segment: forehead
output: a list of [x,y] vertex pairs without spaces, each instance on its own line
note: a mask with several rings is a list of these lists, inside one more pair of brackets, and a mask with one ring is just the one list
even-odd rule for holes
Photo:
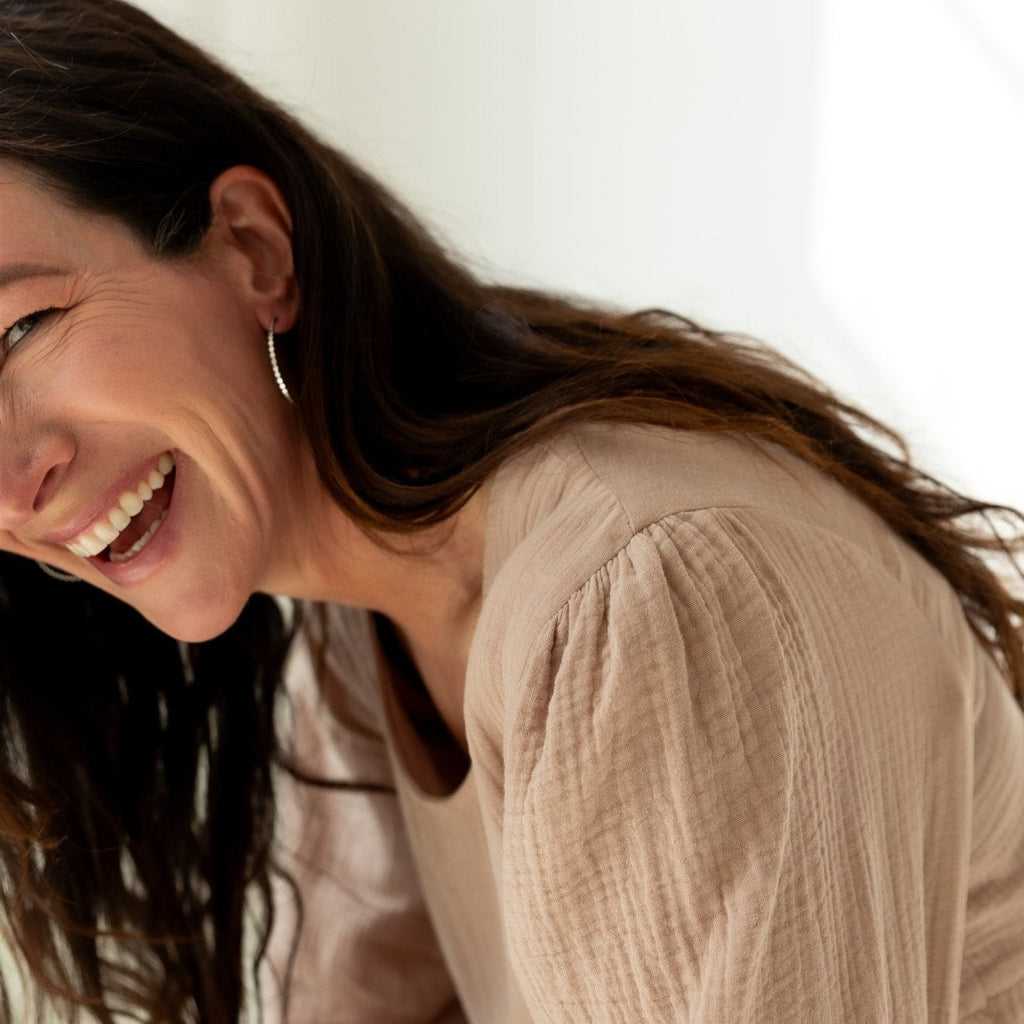
[[117,257],[125,258],[139,249],[128,229],[111,219],[79,210],[57,196],[21,167],[0,161],[0,282],[23,276],[25,268],[55,266],[71,268],[102,265]]

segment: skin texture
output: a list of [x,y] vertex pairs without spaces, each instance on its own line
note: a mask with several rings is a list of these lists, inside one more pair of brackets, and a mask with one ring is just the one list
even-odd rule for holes
[[[461,702],[465,661],[477,613],[483,550],[483,491],[456,517],[425,535],[384,548],[351,522],[322,487],[296,416],[274,385],[265,351],[265,330],[273,319],[286,332],[299,313],[299,293],[292,272],[289,211],[274,183],[252,167],[226,170],[211,186],[212,224],[198,253],[184,260],[154,260],[118,222],[73,210],[9,165],[0,169],[0,329],[5,331],[0,381],[0,547],[56,565],[125,600],[161,629],[180,639],[201,641],[226,629],[254,591],[360,605],[393,618],[453,734],[463,737]],[[146,549],[114,577],[67,550],[62,542],[89,526],[167,450],[178,465],[168,518]]]

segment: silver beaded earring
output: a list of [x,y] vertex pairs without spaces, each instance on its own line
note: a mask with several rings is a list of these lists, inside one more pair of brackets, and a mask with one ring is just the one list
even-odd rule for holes
[[58,581],[70,583],[81,582],[80,578],[70,573],[67,573],[57,569],[42,561],[37,561],[37,565],[45,574]]
[[278,362],[275,344],[275,332],[276,318],[274,318],[267,332],[267,344],[272,373],[279,389],[288,402],[292,403],[293,401],[282,375]]

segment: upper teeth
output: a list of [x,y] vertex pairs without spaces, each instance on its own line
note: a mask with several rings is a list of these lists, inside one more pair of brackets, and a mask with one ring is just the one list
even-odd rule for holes
[[113,542],[152,497],[154,492],[160,489],[175,465],[173,457],[168,451],[160,456],[157,466],[132,490],[127,490],[120,495],[117,503],[109,512],[71,542],[66,545],[71,552],[84,558],[97,555]]

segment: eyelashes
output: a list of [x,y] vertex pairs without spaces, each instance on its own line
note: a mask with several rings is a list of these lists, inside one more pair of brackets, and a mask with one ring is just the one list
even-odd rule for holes
[[8,352],[27,337],[47,317],[55,311],[54,307],[34,312],[20,318],[4,331],[0,339],[4,353]]

